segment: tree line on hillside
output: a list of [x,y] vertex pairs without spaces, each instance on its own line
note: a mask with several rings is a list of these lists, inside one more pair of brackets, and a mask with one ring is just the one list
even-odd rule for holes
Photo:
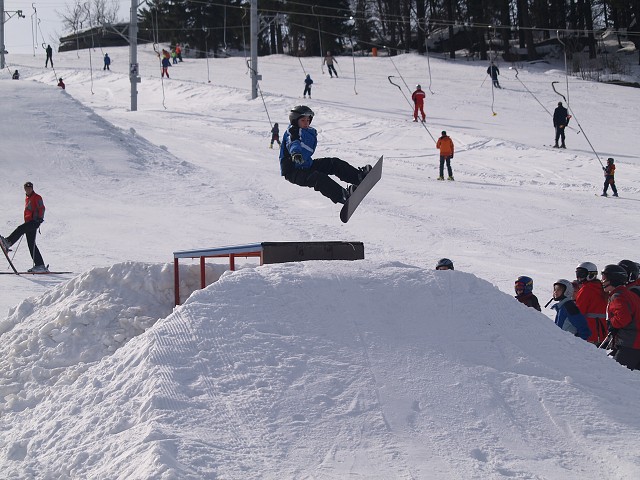
[[[599,39],[606,30],[613,30],[621,47],[622,33],[640,49],[640,0],[295,0],[258,0],[259,24],[258,47],[260,55],[283,53],[299,56],[323,56],[328,50],[336,54],[368,52],[375,48],[388,50],[390,55],[412,51],[424,53],[428,50],[444,52],[454,59],[456,50],[464,50],[485,60],[494,51],[503,55],[507,61],[538,59],[540,46],[563,42],[567,54],[587,50],[591,59],[596,57]],[[139,11],[140,37],[151,42],[188,45],[200,57],[207,52],[223,55],[230,50],[248,51],[250,47],[250,0],[148,0]],[[92,23],[96,24],[101,12],[108,4],[106,0],[92,0],[96,10]],[[87,10],[86,4],[76,0],[76,18]],[[80,20],[71,16],[75,29]]]

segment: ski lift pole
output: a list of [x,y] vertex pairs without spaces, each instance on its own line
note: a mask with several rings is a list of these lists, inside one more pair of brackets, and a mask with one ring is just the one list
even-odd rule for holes
[[[388,79],[390,83],[398,88],[403,95],[404,97],[411,107],[413,107],[412,103],[411,102],[406,95],[400,86],[392,81],[393,76],[388,76]],[[424,122],[420,122],[421,124],[427,132],[433,141],[435,143],[437,143],[435,139]]]
[[[565,70],[566,89],[567,93],[567,97],[569,97],[568,73],[567,70],[567,63],[566,44],[560,39],[559,32],[560,31],[556,30],[556,35],[559,42],[563,47],[564,56]],[[563,96],[564,97],[568,107],[569,109],[569,100]],[[558,93],[557,90],[556,93]]]
[[[577,117],[570,107],[567,101],[568,110],[570,111],[572,118],[574,118],[580,130],[578,133],[582,133],[587,141],[590,147],[594,153],[602,168],[605,168],[599,156],[591,143],[579,121]],[[552,87],[555,93],[561,96],[566,101],[565,97],[555,89],[555,83],[560,83],[556,81],[552,83]]]
[[299,62],[304,73],[306,75],[307,73],[303,65],[300,57],[298,55],[297,59],[298,57]]

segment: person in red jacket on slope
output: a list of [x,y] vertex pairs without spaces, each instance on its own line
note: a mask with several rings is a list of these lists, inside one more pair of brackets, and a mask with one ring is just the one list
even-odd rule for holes
[[22,235],[26,235],[28,247],[34,263],[34,267],[28,270],[32,273],[38,273],[47,272],[47,267],[44,262],[36,243],[36,236],[38,229],[44,220],[45,207],[41,196],[34,191],[32,182],[25,182],[24,187],[26,196],[25,200],[24,219],[24,223],[16,228],[7,238],[0,236],[0,242],[5,251],[9,251],[10,247],[18,241]]
[[412,99],[414,103],[414,122],[418,122],[418,112],[420,111],[422,118],[422,122],[424,122],[426,118],[424,110],[424,101],[426,96],[425,92],[421,89],[421,85],[417,84],[415,90],[412,95]]

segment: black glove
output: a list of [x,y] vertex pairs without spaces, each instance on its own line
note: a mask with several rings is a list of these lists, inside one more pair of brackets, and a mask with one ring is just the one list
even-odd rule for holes
[[602,167],[603,171],[606,171],[606,167]]
[[292,160],[295,164],[302,165],[304,162],[304,160],[301,154],[300,153],[296,153],[292,155]]
[[618,333],[619,329],[611,326],[609,326],[608,331],[610,334],[615,335]]

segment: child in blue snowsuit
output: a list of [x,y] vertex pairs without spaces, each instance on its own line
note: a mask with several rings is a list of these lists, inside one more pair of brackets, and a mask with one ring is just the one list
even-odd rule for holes
[[561,328],[585,340],[589,338],[591,334],[585,317],[578,308],[573,299],[574,289],[572,283],[565,279],[560,279],[554,283],[554,288],[553,299],[559,302],[550,307],[556,311],[555,323]]
[[303,97],[306,98],[307,93],[311,99],[311,85],[313,84],[313,80],[311,78],[309,74],[307,74],[305,80],[304,79],[305,87],[303,94]]

